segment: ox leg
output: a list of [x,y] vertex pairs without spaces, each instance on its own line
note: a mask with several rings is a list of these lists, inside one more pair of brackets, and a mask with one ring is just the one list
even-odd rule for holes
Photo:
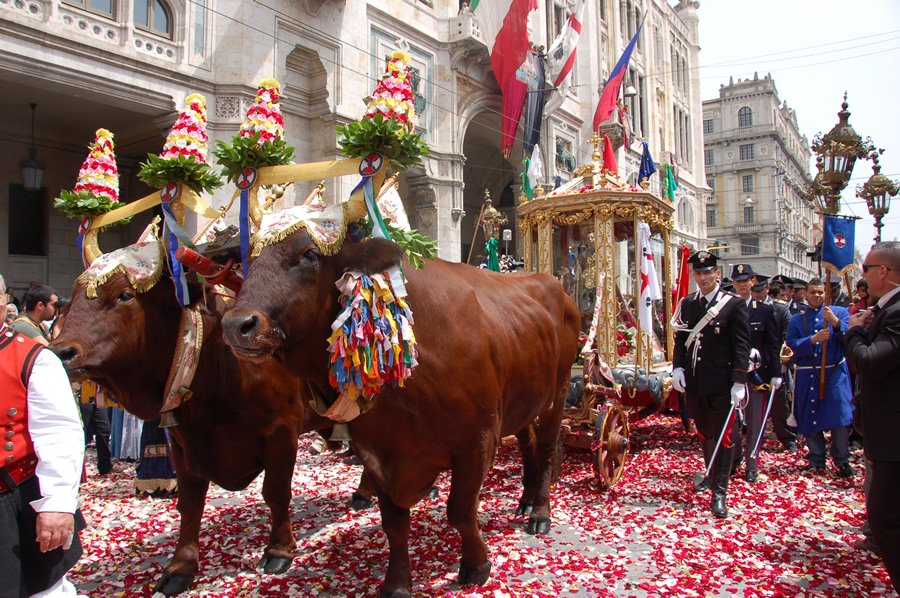
[[370,508],[374,506],[375,482],[371,475],[364,469],[361,475],[359,483],[357,488],[352,495],[351,506],[352,510],[362,510]]
[[262,490],[263,497],[270,510],[271,520],[271,529],[269,542],[258,565],[266,574],[281,574],[288,570],[293,561],[295,545],[290,518],[290,503],[292,496],[291,484],[297,453],[297,434],[285,428],[280,428],[269,440],[266,445],[265,474]]
[[516,435],[523,462],[523,475],[522,479],[523,491],[516,512],[515,517],[530,516],[533,509],[535,497],[537,492],[538,472],[535,450],[535,443],[533,426],[528,426]]
[[155,592],[168,596],[176,595],[188,590],[199,568],[199,531],[208,488],[209,481],[188,472],[180,448],[173,441],[172,446],[172,454],[175,461],[176,475],[178,483],[177,498],[177,506],[180,516],[180,527],[178,543],[173,557],[156,583]]
[[493,453],[492,449],[482,454],[478,460],[467,460],[464,464],[453,463],[451,485],[448,501],[448,521],[460,534],[462,547],[458,582],[463,585],[482,585],[490,578],[491,562],[488,558],[487,548],[483,540],[477,520],[478,500],[483,481],[490,464],[490,457]]
[[411,577],[408,545],[410,525],[410,510],[397,506],[384,492],[378,492],[378,499],[382,520],[382,526],[388,538],[390,552],[389,565],[380,593],[381,598],[403,598],[411,596]]
[[550,490],[552,485],[553,469],[559,444],[560,427],[563,413],[566,385],[562,384],[559,389],[551,406],[549,412],[542,414],[535,428],[535,458],[537,474],[537,484],[533,509],[526,527],[526,532],[530,534],[546,534],[549,530],[551,525],[550,512]]

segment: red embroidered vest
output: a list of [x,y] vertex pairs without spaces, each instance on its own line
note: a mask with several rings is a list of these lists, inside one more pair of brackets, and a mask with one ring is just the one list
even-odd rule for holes
[[27,428],[27,394],[28,380],[39,352],[45,346],[18,333],[13,332],[5,326],[0,336],[0,429],[2,436],[0,443],[0,467],[5,467],[17,483],[30,476],[37,461],[31,438]]

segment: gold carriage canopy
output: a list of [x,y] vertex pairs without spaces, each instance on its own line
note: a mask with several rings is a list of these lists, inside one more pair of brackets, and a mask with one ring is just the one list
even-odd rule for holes
[[[548,195],[538,195],[517,207],[518,226],[524,246],[525,270],[551,274],[559,279],[580,310],[582,331],[588,333],[596,307],[600,309],[596,334],[596,346],[601,357],[611,366],[624,365],[644,367],[649,371],[662,368],[672,357],[674,337],[669,323],[672,314],[670,233],[674,225],[674,208],[671,203],[643,190],[632,187],[612,173],[603,169],[596,154],[594,162],[576,169],[574,178]],[[662,298],[652,304],[653,328],[649,337],[642,332],[636,306],[640,297],[641,249],[637,234],[639,223],[646,223],[651,229],[650,245]]]

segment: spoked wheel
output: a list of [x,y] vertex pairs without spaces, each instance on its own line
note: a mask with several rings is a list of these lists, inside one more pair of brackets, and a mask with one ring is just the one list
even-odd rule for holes
[[627,417],[627,412],[621,405],[611,404],[599,411],[596,423],[594,449],[594,466],[598,476],[598,481],[602,489],[609,489],[620,479],[623,473],[628,449],[628,437],[630,432]]

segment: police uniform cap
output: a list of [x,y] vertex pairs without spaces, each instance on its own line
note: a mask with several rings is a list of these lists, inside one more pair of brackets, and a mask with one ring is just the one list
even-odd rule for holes
[[751,289],[757,292],[761,291],[765,289],[769,282],[769,277],[765,275],[758,274],[754,274],[754,283]]
[[691,256],[688,261],[692,266],[693,271],[707,271],[715,269],[717,266],[717,256],[705,250],[700,250]]
[[732,268],[731,276],[734,282],[747,280],[753,277],[754,273],[751,264],[735,264]]
[[771,283],[779,282],[789,287],[793,286],[794,280],[787,276],[782,274],[774,275],[770,280]]
[[793,288],[796,289],[805,289],[807,285],[807,281],[805,281],[801,279],[793,279]]

